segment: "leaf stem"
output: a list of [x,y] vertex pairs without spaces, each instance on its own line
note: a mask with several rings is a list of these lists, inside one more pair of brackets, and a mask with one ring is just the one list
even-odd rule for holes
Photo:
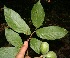
[[30,36],[29,39],[26,40],[29,41],[30,40],[32,36],[36,31],[33,31]]
[[36,58],[43,58],[43,55],[39,56],[41,57],[33,57]]

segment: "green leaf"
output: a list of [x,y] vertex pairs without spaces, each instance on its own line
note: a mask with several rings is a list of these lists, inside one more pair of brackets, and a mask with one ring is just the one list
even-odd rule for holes
[[9,26],[15,31],[19,33],[23,33],[27,35],[30,35],[31,33],[29,26],[27,25],[25,21],[21,18],[19,14],[13,10],[4,6],[4,13],[5,19],[8,25]]
[[19,34],[10,29],[6,28],[5,29],[5,34],[7,41],[13,45],[14,46],[20,48],[23,44],[23,43],[20,36],[19,35]]
[[36,4],[35,3],[31,11],[31,18],[33,25],[37,28],[39,28],[42,24],[44,20],[45,14],[44,10],[40,2],[39,0]]
[[56,26],[47,26],[49,27],[44,27],[37,30],[36,32],[37,36],[43,39],[52,40],[59,39],[65,36],[68,32],[66,29]]
[[15,47],[1,47],[0,50],[0,58],[15,58],[16,55],[18,51]]
[[30,46],[36,53],[40,54],[40,49],[41,41],[35,38],[31,38],[30,42]]

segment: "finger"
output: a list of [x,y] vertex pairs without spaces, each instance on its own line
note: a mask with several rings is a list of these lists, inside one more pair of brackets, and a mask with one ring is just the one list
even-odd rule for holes
[[28,41],[25,41],[21,49],[20,48],[20,52],[17,54],[16,58],[24,58],[25,53],[28,47]]

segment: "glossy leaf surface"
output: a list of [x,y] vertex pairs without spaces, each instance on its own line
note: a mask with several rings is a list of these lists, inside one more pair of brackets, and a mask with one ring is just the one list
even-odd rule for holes
[[17,50],[15,47],[1,47],[0,50],[0,58],[15,58],[16,55],[18,51]]
[[35,38],[31,38],[30,42],[30,46],[36,53],[40,54],[40,49],[41,41]]
[[9,27],[10,27],[15,31],[19,33],[23,33],[27,35],[30,35],[31,31],[30,33],[30,28],[29,27],[26,23],[20,16],[18,13],[11,9],[4,6],[4,13],[5,19]]
[[39,28],[42,24],[44,20],[45,14],[44,10],[40,2],[39,0],[36,4],[35,3],[31,11],[31,18],[33,25],[37,28]]
[[68,32],[66,29],[56,26],[47,26],[49,27],[44,27],[37,30],[36,32],[37,36],[43,39],[52,40],[59,39],[65,36]]
[[23,44],[23,43],[20,36],[19,35],[19,34],[10,29],[6,28],[5,29],[5,34],[7,41],[13,45],[13,46],[17,47],[21,47]]

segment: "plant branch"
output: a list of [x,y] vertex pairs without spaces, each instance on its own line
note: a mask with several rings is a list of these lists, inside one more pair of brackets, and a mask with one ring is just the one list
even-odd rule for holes
[[29,39],[26,40],[29,41],[30,40],[32,36],[36,31],[33,31],[30,36]]

